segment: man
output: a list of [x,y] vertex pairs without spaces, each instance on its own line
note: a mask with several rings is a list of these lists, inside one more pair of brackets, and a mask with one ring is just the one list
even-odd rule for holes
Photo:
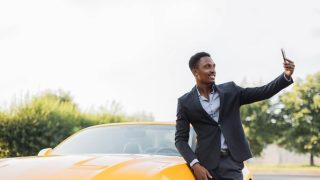
[[[285,59],[283,64],[284,72],[274,80],[264,86],[252,88],[242,88],[238,86],[233,82],[215,85],[216,72],[215,68],[215,64],[208,53],[204,52],[200,52],[191,57],[189,63],[189,67],[195,77],[196,85],[192,90],[179,98],[178,101],[176,127],[175,142],[177,149],[193,170],[195,176],[198,180],[217,179],[229,179],[242,180],[243,161],[252,157],[247,140],[245,136],[240,117],[240,106],[251,103],[267,99],[271,97],[294,82],[291,77],[293,73],[295,65],[291,60]],[[194,153],[188,144],[190,122],[197,134],[197,146]]]

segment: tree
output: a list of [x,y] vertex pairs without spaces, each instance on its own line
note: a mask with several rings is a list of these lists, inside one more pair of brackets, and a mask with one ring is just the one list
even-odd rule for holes
[[13,106],[10,112],[8,112],[6,116],[2,117],[0,123],[1,130],[0,135],[0,154],[3,156],[17,156],[34,155],[41,149],[45,147],[54,147],[62,140],[74,132],[79,125],[77,120],[79,119],[80,115],[78,108],[72,101],[71,97],[65,94],[56,94],[47,92],[39,96],[34,97],[29,101],[17,106]]
[[0,111],[0,157],[28,156],[37,154],[40,149],[48,147],[55,147],[57,144],[70,135],[79,130],[92,125],[122,122],[143,121],[151,121],[153,117],[152,114],[143,113],[138,116],[127,116],[121,113],[121,105],[114,101],[106,108],[94,113],[90,112],[81,112],[77,105],[73,102],[72,98],[69,94],[62,91],[55,92],[47,91],[31,98],[27,98],[21,101],[21,103],[12,105],[10,111]]
[[262,152],[266,145],[272,143],[277,135],[278,135],[276,121],[273,117],[271,110],[272,105],[270,100],[263,100],[265,101],[258,102],[251,104],[243,106],[240,108],[241,114],[242,122],[244,126],[244,129],[250,145],[252,151],[255,156],[260,156]]
[[280,102],[284,105],[281,114],[283,119],[288,128],[282,132],[282,135],[278,142],[281,145],[287,149],[299,153],[310,153],[310,165],[314,167],[314,156],[320,156],[320,72],[316,73],[316,74],[307,76],[306,80],[297,80],[291,92],[288,92],[280,96]]

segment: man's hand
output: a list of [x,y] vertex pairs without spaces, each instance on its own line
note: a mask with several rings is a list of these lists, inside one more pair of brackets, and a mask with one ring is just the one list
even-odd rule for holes
[[212,177],[207,169],[202,166],[198,163],[194,164],[191,168],[193,169],[194,173],[195,176],[197,180],[208,180],[208,176],[209,178],[213,178]]
[[290,59],[285,59],[284,64],[283,62],[283,66],[285,70],[284,72],[287,79],[290,79],[292,74],[293,74],[295,66],[293,61],[289,60]]

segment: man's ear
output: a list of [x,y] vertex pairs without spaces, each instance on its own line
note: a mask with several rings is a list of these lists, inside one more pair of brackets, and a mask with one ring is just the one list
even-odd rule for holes
[[196,68],[193,68],[192,71],[193,74],[196,78],[198,75],[198,73]]

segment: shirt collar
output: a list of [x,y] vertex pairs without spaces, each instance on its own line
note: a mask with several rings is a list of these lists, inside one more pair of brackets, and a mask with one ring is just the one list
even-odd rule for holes
[[[212,92],[211,90],[210,94],[214,94],[214,93],[216,89],[214,82],[212,85]],[[197,86],[196,87],[197,93],[200,98],[206,100],[207,100],[205,97],[201,96]]]

